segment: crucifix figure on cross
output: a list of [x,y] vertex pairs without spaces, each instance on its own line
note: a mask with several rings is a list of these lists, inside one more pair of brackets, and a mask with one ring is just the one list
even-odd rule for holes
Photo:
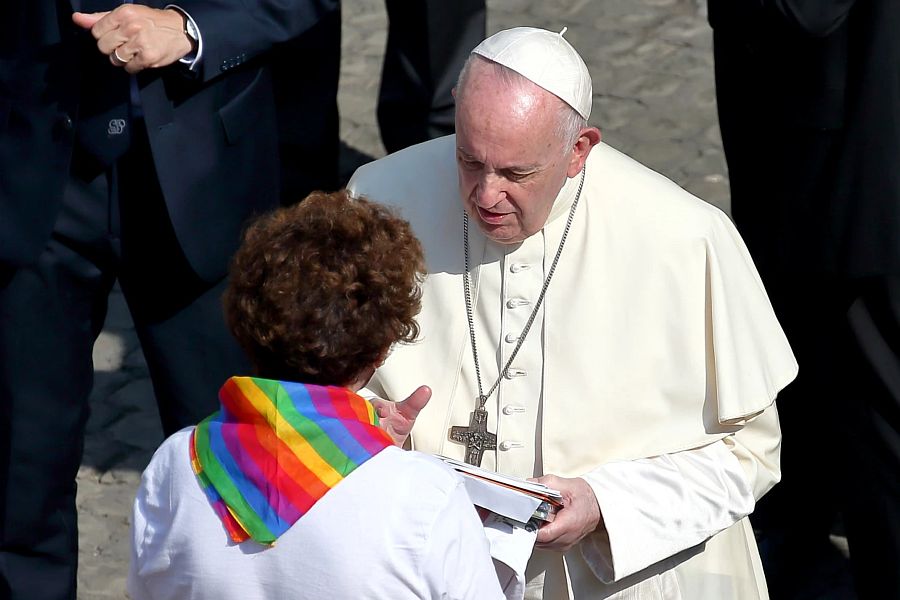
[[487,431],[488,412],[482,408],[477,408],[470,414],[470,422],[468,426],[452,426],[449,435],[450,440],[459,443],[465,444],[466,450],[464,459],[466,463],[480,467],[484,450],[496,450],[496,435]]

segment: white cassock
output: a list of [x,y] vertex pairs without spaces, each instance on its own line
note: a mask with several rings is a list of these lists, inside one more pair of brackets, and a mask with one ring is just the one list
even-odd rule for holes
[[[535,323],[498,391],[488,400],[489,430],[497,433],[498,450],[486,453],[482,466],[522,477],[549,474],[586,479],[597,496],[606,527],[564,554],[536,550],[528,566],[528,598],[766,598],[765,579],[747,518],[757,499],[779,480],[780,431],[773,398],[796,376],[797,366],[745,246],[726,215],[609,146],[600,143],[589,156],[584,187],[561,259]],[[430,385],[434,396],[414,425],[413,448],[463,459],[464,447],[447,439],[450,426],[467,425],[478,393],[464,303],[462,210],[455,161],[454,135],[412,147],[360,168],[347,186],[353,194],[398,207],[424,244],[427,266],[418,343],[396,347],[368,386],[371,393],[394,400],[404,399],[420,384]],[[470,225],[475,329],[484,388],[488,390],[512,351],[536,301],[558,246],[581,175],[562,186],[545,229],[517,245],[500,245],[485,239],[475,223]]]

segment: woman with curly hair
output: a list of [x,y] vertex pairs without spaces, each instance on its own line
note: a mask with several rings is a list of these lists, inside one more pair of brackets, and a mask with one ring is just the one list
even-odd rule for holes
[[128,587],[132,600],[380,598],[503,598],[482,526],[459,476],[432,457],[399,449],[381,427],[374,406],[357,394],[395,343],[415,341],[424,263],[421,249],[408,224],[384,206],[338,193],[314,193],[300,204],[270,213],[251,225],[233,261],[224,307],[229,326],[255,367],[254,377],[230,377],[219,393],[221,408],[194,428],[183,429],[164,442],[145,471],[134,503],[132,556]]

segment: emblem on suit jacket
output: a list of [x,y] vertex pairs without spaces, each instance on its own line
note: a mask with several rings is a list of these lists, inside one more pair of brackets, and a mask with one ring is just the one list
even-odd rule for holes
[[121,134],[125,131],[126,125],[126,119],[113,119],[109,120],[107,131],[108,135],[112,136]]

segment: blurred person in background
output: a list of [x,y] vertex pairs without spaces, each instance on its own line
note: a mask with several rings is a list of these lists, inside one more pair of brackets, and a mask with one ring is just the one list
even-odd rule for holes
[[842,514],[859,598],[900,598],[900,316],[900,3],[890,0],[752,0],[708,0],[709,17],[714,33],[716,87],[721,131],[729,170],[733,217],[756,262],[775,309],[802,367],[798,379],[778,399],[783,431],[783,483],[761,503],[754,517],[774,598],[790,598],[820,573],[822,561],[835,551],[828,540],[837,510]]
[[[458,74],[468,54],[485,36],[486,20],[485,0],[384,0],[388,21],[388,32],[377,104],[377,120],[382,142],[388,153],[454,132],[454,104],[451,92]],[[342,169],[357,167],[359,157],[347,156],[348,166],[339,164],[340,151],[338,97],[341,56],[341,10],[338,6],[304,34],[280,46],[273,55],[281,163],[282,203],[287,204],[305,196],[313,190],[335,190],[346,181]],[[350,30],[350,36],[368,36],[371,32]]]

